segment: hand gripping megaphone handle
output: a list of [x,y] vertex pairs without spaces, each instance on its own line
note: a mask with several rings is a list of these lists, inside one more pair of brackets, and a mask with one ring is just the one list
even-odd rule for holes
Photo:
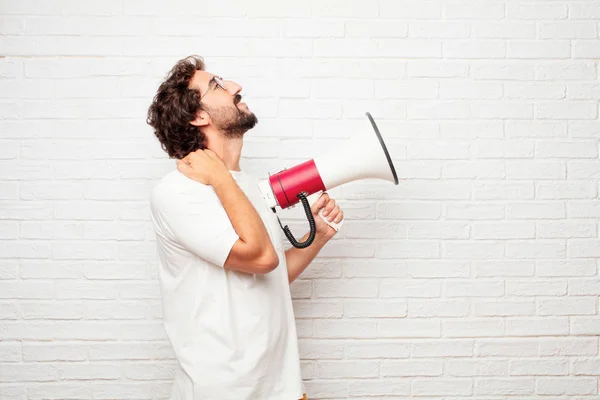
[[[343,219],[338,223],[337,223],[333,221],[328,221],[326,217],[324,216],[323,215],[324,208],[323,208],[318,212],[319,218],[320,216],[323,220],[325,222],[330,226],[337,231],[339,231],[344,223],[345,219]],[[320,198],[325,192],[321,192],[320,196],[318,197]]]
[[[310,229],[309,237],[303,242],[297,241],[291,232],[290,228],[286,224],[285,228],[281,223],[278,216],[277,217],[279,223],[286,236],[292,245],[296,248],[302,249],[307,247],[311,245],[315,239],[316,233],[316,226],[310,205],[308,201],[306,192],[302,192],[297,195],[304,208],[307,218],[309,223]],[[275,209],[272,210],[275,212]]]
[[[278,216],[277,217],[279,223],[286,236],[292,245],[297,248],[306,248],[312,244],[316,236],[316,223],[312,214],[311,207],[308,201],[306,192],[300,192],[298,196],[304,208],[310,228],[309,237],[303,242],[299,242],[292,234],[289,226],[283,226]],[[338,223],[332,221],[328,221],[326,217],[323,214],[324,208],[318,211],[318,215],[323,221],[336,230],[336,232],[340,230],[344,222],[344,219]],[[325,192],[321,192],[320,198]],[[275,209],[272,211],[276,213]]]

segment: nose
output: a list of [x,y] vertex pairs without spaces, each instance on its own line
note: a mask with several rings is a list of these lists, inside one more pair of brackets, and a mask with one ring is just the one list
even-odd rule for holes
[[227,87],[230,94],[235,95],[241,92],[243,88],[242,87],[241,85],[233,81],[226,81],[226,87]]
[[233,89],[233,94],[235,95],[242,92],[241,91],[244,89],[239,83],[231,81],[231,86]]

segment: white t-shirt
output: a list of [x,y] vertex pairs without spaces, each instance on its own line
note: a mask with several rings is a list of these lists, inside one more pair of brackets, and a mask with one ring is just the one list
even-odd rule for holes
[[178,362],[171,400],[292,400],[302,398],[304,391],[300,368],[297,336],[281,230],[274,213],[265,204],[258,189],[258,180],[244,172],[230,171],[263,220],[279,257],[279,266],[269,274],[257,275],[223,269],[224,264],[233,245],[238,237],[218,197],[211,186],[201,184],[174,170],[163,177],[151,191],[151,218],[156,234],[159,259],[159,275],[165,328]]

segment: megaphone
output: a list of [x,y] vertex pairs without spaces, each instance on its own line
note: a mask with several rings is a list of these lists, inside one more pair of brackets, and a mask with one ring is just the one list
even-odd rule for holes
[[[280,220],[279,223],[290,243],[297,248],[306,248],[313,243],[316,232],[316,227],[307,197],[320,191],[330,190],[345,183],[357,180],[373,178],[389,181],[397,185],[398,177],[390,155],[373,117],[367,111],[366,115],[370,122],[374,134],[367,135],[363,134],[356,135],[347,142],[332,152],[270,175],[268,180],[260,181],[259,189],[267,205],[275,212],[278,205],[281,209],[289,208],[300,202],[304,207],[310,227],[310,235],[304,242],[300,242],[295,239],[288,226],[283,227]],[[325,220],[328,224],[333,225]]]

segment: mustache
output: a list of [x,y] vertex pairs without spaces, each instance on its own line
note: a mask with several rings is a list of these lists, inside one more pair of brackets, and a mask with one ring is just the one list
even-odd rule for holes
[[242,97],[240,94],[236,94],[238,95],[235,95],[234,100],[234,104],[236,105],[241,101]]

